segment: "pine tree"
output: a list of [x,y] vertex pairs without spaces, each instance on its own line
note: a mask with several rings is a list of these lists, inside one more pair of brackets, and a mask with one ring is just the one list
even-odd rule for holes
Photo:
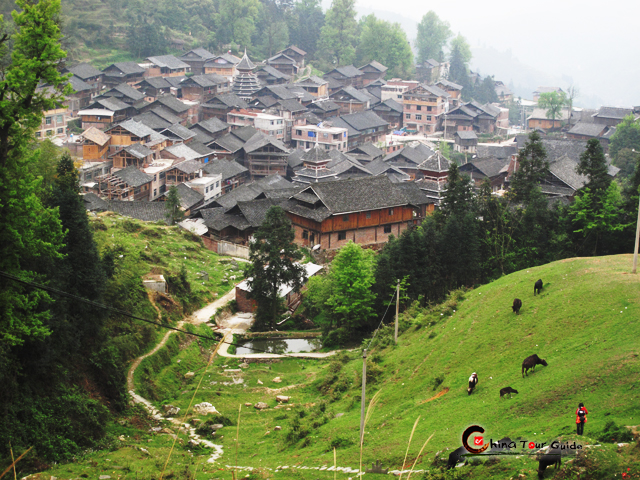
[[285,285],[292,287],[293,291],[299,291],[303,285],[306,276],[304,267],[298,262],[304,257],[294,242],[295,234],[290,221],[283,209],[278,206],[273,206],[268,210],[265,220],[253,236],[249,254],[251,263],[246,272],[247,282],[251,291],[251,297],[257,301],[258,307],[255,329],[263,328],[274,329],[281,301],[278,293],[280,286]]
[[318,49],[322,52],[329,69],[348,64],[354,61],[355,57],[355,48],[357,41],[357,30],[358,26],[356,21],[355,0],[333,0],[331,7],[327,12],[325,18],[325,23],[321,31]]
[[166,211],[165,216],[170,226],[183,220],[184,216],[184,212],[181,207],[180,197],[176,186],[171,186],[167,195],[165,203],[165,209]]
[[447,187],[442,202],[440,210],[445,217],[462,214],[469,211],[475,211],[475,198],[470,178],[466,175],[461,175],[459,171],[458,166],[454,161],[451,161],[447,181]]
[[578,173],[588,177],[588,181],[586,185],[591,191],[594,198],[602,196],[607,189],[612,180],[608,173],[608,167],[600,141],[597,139],[590,139],[587,143],[585,151],[580,155],[580,161],[576,170]]
[[540,135],[534,131],[529,135],[529,139],[522,150],[518,154],[518,170],[513,174],[513,178],[510,183],[511,194],[516,202],[522,202],[527,203],[531,200],[535,190],[539,190],[540,182],[546,177],[549,167],[546,151],[542,142]]

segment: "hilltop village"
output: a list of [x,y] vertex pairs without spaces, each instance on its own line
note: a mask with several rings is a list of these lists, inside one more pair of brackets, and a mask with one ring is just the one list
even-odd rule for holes
[[[502,195],[509,187],[510,177],[518,169],[517,156],[531,130],[541,132],[550,167],[541,187],[544,194],[553,199],[569,201],[588,179],[575,171],[588,139],[598,138],[606,153],[609,140],[624,117],[640,113],[632,108],[603,107],[596,111],[564,106],[551,116],[536,103],[542,94],[564,94],[561,88],[539,87],[530,101],[515,98],[504,82],[495,81],[495,103],[463,102],[462,86],[448,80],[450,63],[430,60],[416,67],[417,80],[385,79],[387,67],[375,61],[359,67],[342,65],[321,76],[311,74],[313,68],[305,63],[305,51],[292,45],[258,65],[246,55],[215,54],[198,47],[179,56],[150,56],[143,63],[125,62],[111,64],[101,71],[86,63],[67,67],[73,91],[63,108],[45,112],[37,138],[48,138],[68,149],[79,164],[80,183],[89,210],[110,210],[142,220],[163,220],[168,190],[175,185],[190,228],[206,239],[209,248],[218,251],[218,240],[244,246],[272,205],[282,205],[293,223],[298,245],[333,250],[350,241],[364,245],[379,245],[418,222],[440,205],[451,162],[457,162],[478,186],[487,178],[495,194]],[[614,177],[619,170],[611,164],[609,174]]]

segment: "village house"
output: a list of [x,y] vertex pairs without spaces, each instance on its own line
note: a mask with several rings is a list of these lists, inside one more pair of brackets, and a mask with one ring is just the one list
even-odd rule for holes
[[215,73],[224,77],[231,82],[237,73],[236,66],[239,63],[241,59],[233,55],[230,52],[207,59],[204,63],[204,73],[207,74]]
[[45,111],[39,128],[35,132],[35,137],[38,139],[57,137],[65,137],[67,133],[67,124],[71,117],[71,112],[66,108],[57,108],[51,110]]
[[171,94],[171,84],[163,77],[146,77],[134,86],[144,95],[144,100],[151,103],[155,101],[160,96]]
[[[167,110],[172,114],[180,118],[180,123],[186,125],[190,119],[193,119],[194,114],[193,110],[194,106],[181,101],[172,95],[165,95],[160,97],[159,97],[153,102],[145,106],[141,109],[141,113],[152,111],[158,107],[162,107]],[[195,113],[196,117],[197,113]]]
[[420,84],[416,81],[404,81],[400,79],[392,79],[380,87],[381,101],[392,99],[401,104],[403,103],[403,94],[406,92],[415,88]]
[[414,147],[406,146],[389,154],[384,157],[383,161],[406,174],[411,181],[421,177],[419,166],[434,154],[433,150],[423,144],[419,144]]
[[378,148],[372,143],[365,143],[355,147],[348,150],[347,154],[363,165],[367,165],[371,162],[375,160],[384,158],[385,154],[384,151]]
[[257,70],[256,74],[259,80],[262,85],[272,85],[288,83],[291,81],[292,76],[282,72],[271,66],[267,64],[262,66]]
[[317,116],[321,120],[338,115],[340,110],[340,106],[336,103],[329,99],[320,99],[314,102],[313,102],[306,106],[307,110],[311,112]]
[[346,151],[348,142],[348,132],[347,128],[332,127],[329,122],[318,125],[304,125],[296,126],[292,132],[292,147],[299,149],[308,149],[317,146],[325,150],[336,149],[342,151]]
[[143,172],[152,178],[149,201],[157,200],[160,197],[166,192],[166,172],[170,169],[174,162],[174,160],[169,159],[155,158],[152,163],[147,166],[142,168]]
[[298,74],[299,68],[295,59],[283,53],[277,53],[277,54],[266,60],[266,64],[271,68],[291,78],[292,77]]
[[248,169],[236,162],[218,158],[214,158],[204,165],[203,170],[203,176],[220,176],[221,186],[221,194],[226,194],[247,182],[249,177]]
[[[118,122],[123,121],[133,116],[139,112],[131,105],[126,103],[114,97],[96,97],[91,104],[87,106],[88,107],[82,111],[88,111],[96,109],[101,110],[103,109],[110,110],[113,114],[112,122]],[[78,114],[82,117],[79,111]]]
[[593,120],[595,123],[607,126],[615,126],[622,122],[625,116],[633,114],[634,110],[630,108],[604,107],[601,107],[596,114],[593,115]]
[[443,78],[448,77],[448,63],[441,63],[433,59],[428,59],[422,64],[418,64],[416,67],[416,73],[419,81],[428,84],[432,84]]
[[373,143],[384,142],[386,135],[390,132],[389,124],[381,118],[375,112],[369,111],[360,112],[329,118],[328,121],[335,127],[342,128],[346,128],[348,133],[348,141],[347,148],[351,149],[363,143]]
[[480,187],[484,181],[489,180],[493,192],[506,189],[507,177],[509,173],[510,158],[497,158],[488,158],[471,160],[460,167],[458,171],[469,175],[473,181],[476,187]]
[[342,179],[367,177],[372,175],[370,171],[350,156],[343,153],[337,150],[326,150],[317,146],[305,152],[300,150],[297,152],[304,152],[297,158],[292,158],[295,154],[289,155],[288,164],[292,181],[297,184],[298,183],[306,184],[327,181],[334,181]]
[[183,121],[180,117],[176,116],[167,109],[161,106],[158,106],[132,118],[134,120],[142,123],[150,128],[159,132]]
[[478,140],[477,135],[472,131],[456,131],[454,135],[454,151],[462,153],[475,153],[477,148]]
[[187,186],[193,190],[199,193],[203,196],[203,203],[211,199],[221,196],[222,192],[221,187],[221,174],[217,174],[215,175],[209,175],[195,178],[186,183]]
[[191,50],[183,55],[179,57],[179,60],[189,65],[191,72],[196,75],[200,75],[204,73],[204,65],[206,61],[215,58],[216,56],[207,50],[199,47]]
[[532,113],[527,119],[527,128],[531,130],[539,129],[545,131],[558,130],[568,121],[569,117],[568,109],[563,108],[561,114],[561,118],[552,119],[547,116],[547,110],[540,108],[535,108]]
[[201,105],[201,112],[202,120],[207,120],[215,117],[226,122],[228,113],[233,110],[245,110],[249,109],[249,105],[243,100],[233,93],[225,93],[223,94],[219,94],[212,98],[212,99]]
[[121,83],[102,93],[97,99],[108,98],[117,99],[128,105],[134,105],[145,98],[145,94],[141,92],[137,89],[126,83]]
[[64,104],[68,109],[72,117],[76,116],[78,111],[84,109],[88,106],[95,91],[93,86],[74,75],[68,81],[74,91],[71,94],[67,95]]
[[110,136],[102,131],[94,127],[90,127],[82,133],[82,157],[84,161],[102,161],[106,160],[107,155],[109,148]]
[[102,161],[84,161],[78,168],[78,181],[83,193],[92,192],[97,195],[99,191],[96,179],[102,175],[106,175],[111,171],[112,163],[109,159]]
[[197,137],[195,138],[204,143],[208,143],[216,139],[221,137],[230,131],[230,125],[216,117],[209,118],[211,119],[200,121],[189,128],[196,133],[196,135],[200,134],[205,135],[207,141],[203,142]]
[[96,179],[98,184],[98,195],[102,198],[110,200],[125,200],[123,201],[149,200],[151,183],[153,178],[141,171],[136,166],[129,166],[129,167],[100,176]]
[[495,81],[495,90],[498,97],[501,103],[505,104],[513,101],[514,97],[513,92],[501,81]]
[[240,62],[236,65],[237,75],[234,77],[232,90],[238,97],[248,102],[262,87],[257,76],[254,72],[256,68],[255,64],[250,60],[245,49],[245,52]]
[[275,174],[286,176],[287,170],[287,158],[290,152],[283,142],[272,136],[268,136],[258,132],[249,139],[242,148],[245,154],[244,165],[247,168],[252,179],[269,176]]
[[238,127],[249,126],[253,127],[264,134],[282,140],[285,138],[284,132],[285,126],[283,117],[259,112],[253,112],[246,110],[233,110],[227,114],[227,122],[233,129]]
[[293,196],[282,206],[290,217],[295,233],[295,242],[303,246],[321,245],[322,249],[338,249],[349,241],[363,245],[378,245],[387,242],[390,234],[398,236],[411,225],[421,221],[426,213],[427,199],[419,190],[415,184],[408,184],[411,191],[393,183],[385,176],[371,177],[357,179],[313,183]]
[[91,86],[93,95],[97,94],[101,91],[103,83],[104,73],[97,69],[87,63],[80,63],[80,64],[64,69],[64,73],[68,72]]
[[157,77],[155,76],[170,77],[185,76],[186,74],[191,72],[191,67],[186,63],[180,60],[176,57],[172,55],[164,55],[158,56],[147,57],[146,59],[148,63],[146,64],[147,68],[144,76],[149,77]]
[[136,143],[124,147],[108,157],[113,160],[113,168],[125,168],[131,166],[141,169],[145,166],[151,164],[153,161],[155,156],[155,152],[142,144]]
[[403,126],[403,120],[404,114],[403,105],[392,99],[388,99],[372,107],[372,110],[385,121],[388,122],[392,130],[400,130]]
[[330,96],[330,97],[333,102],[339,105],[340,110],[339,111],[340,114],[348,114],[368,110],[370,106],[370,97],[364,93],[350,86],[346,86]]
[[[189,216],[193,210],[202,205],[204,201],[204,195],[198,191],[192,188],[186,183],[182,183],[175,185],[180,204],[180,208],[184,213],[185,216]],[[167,190],[163,195],[158,197],[158,201],[162,202],[166,201],[169,191]]]
[[609,128],[608,126],[600,123],[596,123],[578,122],[566,133],[567,137],[572,139],[579,140],[588,140],[594,138],[600,138]]
[[103,80],[104,85],[108,87],[117,85],[121,83],[125,82],[131,85],[138,83],[142,80],[146,70],[135,62],[118,62],[108,66],[102,71],[104,75]]
[[328,87],[328,82],[324,79],[313,75],[295,83],[294,86],[301,88],[306,91],[314,97],[319,98],[325,98],[329,94]]
[[196,133],[190,130],[182,125],[178,123],[166,128],[160,131],[161,134],[168,138],[171,144],[188,144],[196,137]]
[[81,110],[77,113],[81,120],[81,126],[84,130],[93,127],[99,130],[103,130],[113,124],[114,112],[110,110],[102,108],[92,108],[90,109]]
[[435,133],[440,115],[448,110],[450,94],[436,86],[422,84],[417,87],[403,94],[403,100],[404,124],[408,131],[426,134]]
[[364,73],[360,70],[352,65],[337,67],[324,75],[324,79],[331,78],[339,82],[343,86],[352,86],[356,88],[362,88],[364,84]]
[[358,69],[363,73],[363,86],[366,86],[378,80],[383,79],[388,69],[387,67],[378,62],[374,60],[363,66]]

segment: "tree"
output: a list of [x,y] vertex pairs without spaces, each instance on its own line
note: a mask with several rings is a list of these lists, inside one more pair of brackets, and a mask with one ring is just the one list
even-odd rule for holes
[[613,158],[615,163],[619,151],[624,148],[637,150],[635,151],[640,153],[640,122],[636,121],[632,115],[629,115],[624,118],[622,122],[616,126],[616,130],[611,138],[609,150],[609,154]]
[[440,61],[444,61],[444,55],[443,50],[452,34],[449,23],[445,21],[440,20],[435,12],[431,11],[424,15],[421,21],[418,25],[417,38],[418,63],[423,63],[431,58]]
[[262,0],[262,6],[260,14],[254,34],[253,44],[259,47],[259,52],[262,57],[269,58],[276,52],[286,47],[289,41],[289,29],[285,17],[288,13],[286,10],[287,6],[274,0]]
[[325,16],[321,5],[320,0],[299,0],[294,5],[292,13],[288,18],[289,26],[289,37],[292,44],[296,45],[303,50],[312,58],[316,58],[317,46],[325,20]]
[[569,127],[572,123],[572,117],[574,100],[580,96],[580,92],[577,86],[572,85],[567,89],[566,100],[566,104],[568,108],[569,118]]
[[463,55],[458,45],[454,45],[452,49],[450,57],[449,80],[462,86],[463,88],[461,94],[464,100],[470,100],[473,96],[473,86],[471,83],[467,66],[464,61]]
[[355,48],[357,41],[357,27],[355,5],[355,0],[333,0],[331,7],[327,12],[325,18],[325,23],[321,30],[319,43],[319,47],[329,67],[333,68],[354,62],[355,56]]
[[250,49],[252,44],[251,40],[254,34],[261,10],[262,6],[259,0],[220,0],[220,22],[221,32],[220,39],[224,44],[235,43],[244,48]]
[[566,94],[563,92],[554,91],[541,94],[538,100],[538,106],[541,108],[546,109],[546,114],[547,118],[554,120],[562,118],[562,108],[567,104]]
[[35,177],[42,178],[40,186],[44,192],[48,191],[54,184],[58,164],[62,152],[61,149],[54,144],[48,138],[39,143],[38,147],[33,154],[32,159],[28,162],[27,166],[29,173]]
[[[66,55],[60,46],[61,33],[59,28],[60,0],[41,0],[36,3],[25,0],[17,0],[16,4],[21,11],[12,13],[16,31],[11,38],[6,34],[0,36],[0,51],[3,67],[0,77],[0,270],[29,281],[45,281],[42,270],[60,256],[63,234],[57,210],[44,206],[38,196],[42,183],[29,172],[28,164],[34,157],[28,148],[42,119],[42,112],[59,107],[70,87],[64,87],[67,77],[59,74],[59,65]],[[48,296],[42,290],[28,289],[8,279],[0,278],[0,350],[23,343],[28,338],[43,338],[51,333],[44,324],[50,316],[47,308]],[[51,90],[36,91],[40,84],[50,84]]]
[[265,220],[254,235],[249,254],[251,262],[246,272],[247,282],[251,291],[251,297],[257,301],[258,308],[255,328],[262,328],[266,326],[270,329],[274,329],[280,303],[279,288],[283,285],[289,285],[295,293],[303,286],[306,276],[304,268],[299,262],[304,257],[294,242],[295,236],[291,223],[284,210],[278,206],[273,206],[267,212]]
[[636,154],[632,149],[628,148],[623,148],[618,151],[613,164],[621,170],[616,177],[624,180],[625,179],[629,179],[634,173],[638,159],[638,154],[640,154],[640,149]]
[[445,217],[456,215],[462,215],[467,212],[471,211],[475,211],[475,199],[470,177],[466,175],[461,175],[457,164],[452,161],[448,170],[447,187],[442,202],[440,210]]
[[486,76],[476,88],[474,88],[473,97],[479,102],[484,104],[487,103],[494,103],[499,102],[498,96],[495,90],[495,79],[491,76]]
[[375,265],[375,254],[372,250],[364,249],[359,245],[350,241],[341,248],[332,263],[331,276],[331,294],[326,303],[330,307],[336,321],[336,328],[346,328],[349,333],[363,332],[367,330],[369,320],[375,316],[374,303],[376,297],[371,288],[375,281],[374,273]]
[[377,18],[372,14],[360,20],[360,36],[356,53],[356,57],[359,64],[365,64],[373,60],[377,61],[388,67],[387,77],[406,78],[411,75],[413,67],[413,55],[405,34],[400,24],[388,22]]
[[528,140],[518,154],[518,167],[511,182],[511,194],[516,202],[522,202],[527,203],[531,200],[535,189],[539,190],[539,184],[547,176],[549,165],[547,159],[547,155],[539,133],[534,131],[529,136]]
[[576,169],[577,173],[584,175],[588,177],[588,183],[584,186],[589,188],[595,200],[598,201],[608,188],[612,180],[608,173],[608,165],[606,161],[602,147],[598,139],[590,139],[587,143],[585,151],[581,154],[579,163]]
[[[471,48],[466,39],[459,33],[456,37],[451,40],[450,44],[451,52],[456,47],[460,53],[463,63],[468,67],[469,64],[472,58]],[[450,61],[451,59],[451,53],[450,55]]]
[[180,222],[184,217],[184,212],[181,207],[180,197],[176,186],[171,186],[167,195],[165,203],[165,215],[170,225]]

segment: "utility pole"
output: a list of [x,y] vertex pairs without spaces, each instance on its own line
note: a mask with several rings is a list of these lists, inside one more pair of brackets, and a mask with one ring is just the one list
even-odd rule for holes
[[362,381],[361,404],[361,410],[360,433],[360,445],[362,445],[364,433],[365,408],[366,396],[366,365],[367,351],[365,348],[363,351],[363,360]]
[[397,346],[398,336],[398,332],[399,302],[400,285],[400,281],[399,278],[397,282],[396,299],[396,305],[395,326],[395,332],[394,337],[395,343]]

